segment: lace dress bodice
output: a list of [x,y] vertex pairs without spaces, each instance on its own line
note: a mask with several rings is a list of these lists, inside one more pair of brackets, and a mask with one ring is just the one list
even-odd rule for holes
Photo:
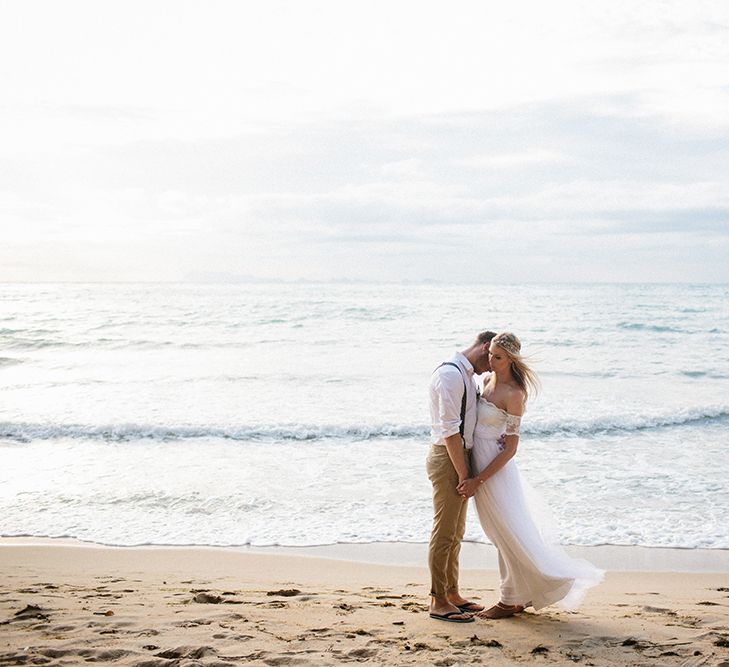
[[516,415],[512,415],[501,409],[492,403],[481,397],[478,402],[478,406],[476,432],[480,437],[498,439],[502,434],[511,435],[519,435],[521,417]]

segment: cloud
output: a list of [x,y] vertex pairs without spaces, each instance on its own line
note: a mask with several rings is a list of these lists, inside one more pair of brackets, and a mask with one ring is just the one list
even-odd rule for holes
[[530,3],[527,8],[464,1],[444,12],[436,4],[375,2],[357,10],[324,0],[311,3],[219,3],[215,7],[136,4],[122,12],[98,3],[47,4],[30,32],[12,30],[30,17],[22,5],[13,6],[0,28],[0,57],[24,64],[0,73],[7,100],[0,109],[0,222],[5,243],[0,248],[0,280],[40,275],[101,279],[128,275],[169,280],[208,275],[257,278],[468,279],[487,258],[491,273],[527,275],[530,280],[663,279],[680,262],[683,280],[729,280],[726,244],[729,202],[729,41],[725,39],[729,10],[723,3],[648,2],[589,5],[580,2]]
[[555,164],[569,161],[570,157],[566,154],[551,150],[528,150],[520,152],[500,154],[474,155],[454,161],[455,165],[481,169],[501,169],[508,168],[519,169],[533,165],[539,165],[547,163]]

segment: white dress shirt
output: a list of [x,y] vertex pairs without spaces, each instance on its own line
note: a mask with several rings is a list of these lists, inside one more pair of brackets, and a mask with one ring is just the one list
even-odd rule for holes
[[446,437],[459,433],[461,421],[461,408],[465,379],[466,391],[466,404],[464,424],[464,439],[466,448],[471,449],[473,445],[473,434],[475,429],[477,416],[477,388],[474,378],[474,367],[462,353],[457,352],[448,362],[457,364],[459,368],[448,365],[439,366],[431,375],[430,388],[431,443],[444,446]]

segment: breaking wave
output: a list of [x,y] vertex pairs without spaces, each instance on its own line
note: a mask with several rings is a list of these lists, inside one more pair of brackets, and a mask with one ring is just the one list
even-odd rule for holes
[[[0,422],[0,438],[18,442],[30,442],[38,440],[71,439],[113,441],[151,440],[166,441],[201,439],[221,439],[235,441],[300,441],[333,440],[362,441],[376,439],[388,439],[429,438],[429,429],[426,425],[410,424],[333,425],[294,424],[234,426],[190,425],[167,426],[136,424],[47,424],[20,422]],[[522,434],[544,438],[574,436],[587,437],[686,426],[697,424],[704,426],[729,421],[729,406],[717,406],[701,409],[689,409],[664,415],[628,416],[606,416],[584,421],[570,420],[537,420],[525,423]]]

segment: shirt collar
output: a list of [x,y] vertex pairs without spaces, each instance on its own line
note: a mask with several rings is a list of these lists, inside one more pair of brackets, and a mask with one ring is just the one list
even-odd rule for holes
[[473,366],[467,358],[460,352],[455,352],[454,358],[463,368],[469,376],[473,376],[475,370]]

